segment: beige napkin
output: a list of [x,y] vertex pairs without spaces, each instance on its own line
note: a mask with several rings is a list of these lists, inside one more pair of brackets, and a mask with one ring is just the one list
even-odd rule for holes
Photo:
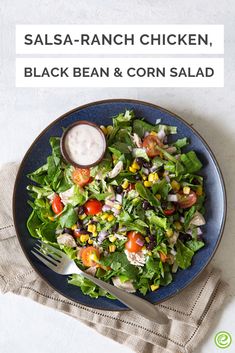
[[0,186],[1,192],[0,207],[0,289],[2,293],[11,292],[28,297],[41,304],[54,308],[74,317],[103,335],[128,346],[136,352],[147,353],[192,352],[208,331],[216,313],[224,301],[227,285],[221,281],[219,272],[209,266],[186,290],[172,298],[157,306],[172,320],[165,326],[161,326],[146,319],[131,311],[124,312],[104,311],[90,308],[71,301],[56,292],[50,287],[35,273],[22,252],[17,239],[12,220],[11,201],[14,181],[18,166],[17,164],[7,164],[0,171]]

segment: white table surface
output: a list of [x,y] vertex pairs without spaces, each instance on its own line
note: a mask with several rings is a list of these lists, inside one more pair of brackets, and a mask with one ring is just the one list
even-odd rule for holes
[[[235,320],[234,316],[235,306],[235,258],[234,254],[235,238],[234,195],[235,159],[235,120],[234,116],[235,106],[234,62],[235,58],[234,29],[235,2],[231,0],[216,2],[212,0],[198,0],[193,2],[186,0],[145,0],[123,0],[106,2],[102,0],[71,0],[67,2],[60,0],[21,0],[1,0],[0,5],[1,66],[0,77],[0,120],[1,124],[0,135],[1,147],[0,164],[11,161],[21,160],[28,147],[41,130],[61,114],[81,104],[100,99],[123,97],[146,100],[162,106],[179,114],[199,131],[209,144],[216,155],[224,175],[228,193],[228,216],[224,236],[213,261],[222,271],[222,277],[230,283],[229,301],[223,308],[221,315],[212,322],[210,331],[196,353],[219,352],[213,342],[214,334],[220,330],[227,330],[233,334],[234,343],[226,352],[234,352],[235,338]],[[24,23],[39,24],[70,24],[185,24],[225,24],[225,88],[199,88],[131,89],[81,89],[77,88],[65,89],[31,89],[15,88],[14,77],[15,44],[14,39],[15,24],[26,24]],[[84,326],[74,319],[28,300],[10,294],[0,295],[0,352],[6,353],[19,352],[29,353],[54,352],[60,353],[65,352],[97,353],[101,352],[126,353],[130,350],[100,335]],[[65,332],[70,339],[64,339]]]

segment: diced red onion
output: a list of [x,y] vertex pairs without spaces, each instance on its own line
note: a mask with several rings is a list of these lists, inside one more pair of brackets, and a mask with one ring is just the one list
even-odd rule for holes
[[102,211],[105,212],[112,210],[111,209],[111,207],[105,204],[102,208]]
[[116,194],[116,201],[117,201],[121,204],[122,203],[123,195],[121,194]]
[[163,141],[166,135],[164,129],[162,129],[157,133],[159,134],[157,134],[159,139],[162,141]]
[[183,224],[185,219],[184,218],[184,217],[183,218],[181,215],[180,220]]
[[121,232],[125,232],[127,229],[127,227],[123,227],[118,230]]
[[105,205],[109,206],[111,209],[114,205],[114,202],[109,199],[106,199],[105,201]]
[[98,235],[98,242],[100,245],[107,236],[108,236],[108,232],[104,230],[102,230]]
[[186,233],[192,236],[192,230],[187,230]]
[[163,143],[166,144],[167,144],[168,140],[167,136],[165,136],[164,140],[163,138]]
[[149,169],[151,173],[156,171],[158,168],[155,166],[154,166]]
[[170,183],[170,179],[168,175],[166,175],[165,178],[168,183]]
[[121,211],[114,207],[110,210],[116,215],[118,215],[120,212]]
[[178,202],[178,196],[175,194],[169,194],[167,198],[167,201],[172,202]]
[[197,227],[197,235],[202,235],[203,233],[200,227]]
[[137,238],[136,242],[139,246],[143,246],[144,244],[144,240],[143,240],[139,238]]

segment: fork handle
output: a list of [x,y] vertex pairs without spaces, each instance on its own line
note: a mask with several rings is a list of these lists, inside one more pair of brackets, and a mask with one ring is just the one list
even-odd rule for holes
[[80,275],[82,275],[103,289],[107,291],[114,296],[120,301],[134,311],[148,319],[157,323],[162,324],[166,324],[170,322],[166,315],[159,311],[158,308],[149,302],[137,296],[127,292],[101,280],[88,274],[84,272],[79,272]]

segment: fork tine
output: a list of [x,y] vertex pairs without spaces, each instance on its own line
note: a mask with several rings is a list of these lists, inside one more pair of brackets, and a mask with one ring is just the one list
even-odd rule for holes
[[45,259],[45,258],[40,255],[32,250],[31,249],[31,253],[36,257],[45,265],[49,268],[53,270],[55,270],[55,267],[58,265],[54,264],[53,264]]
[[50,250],[55,254],[60,257],[64,257],[64,253],[60,250],[48,244],[43,242],[39,239],[36,241]]
[[51,260],[52,259],[53,261],[60,262],[60,260],[63,259],[56,254],[52,253],[45,247],[45,248],[40,245],[41,244],[35,243],[34,249],[38,251],[38,252],[46,257]]

